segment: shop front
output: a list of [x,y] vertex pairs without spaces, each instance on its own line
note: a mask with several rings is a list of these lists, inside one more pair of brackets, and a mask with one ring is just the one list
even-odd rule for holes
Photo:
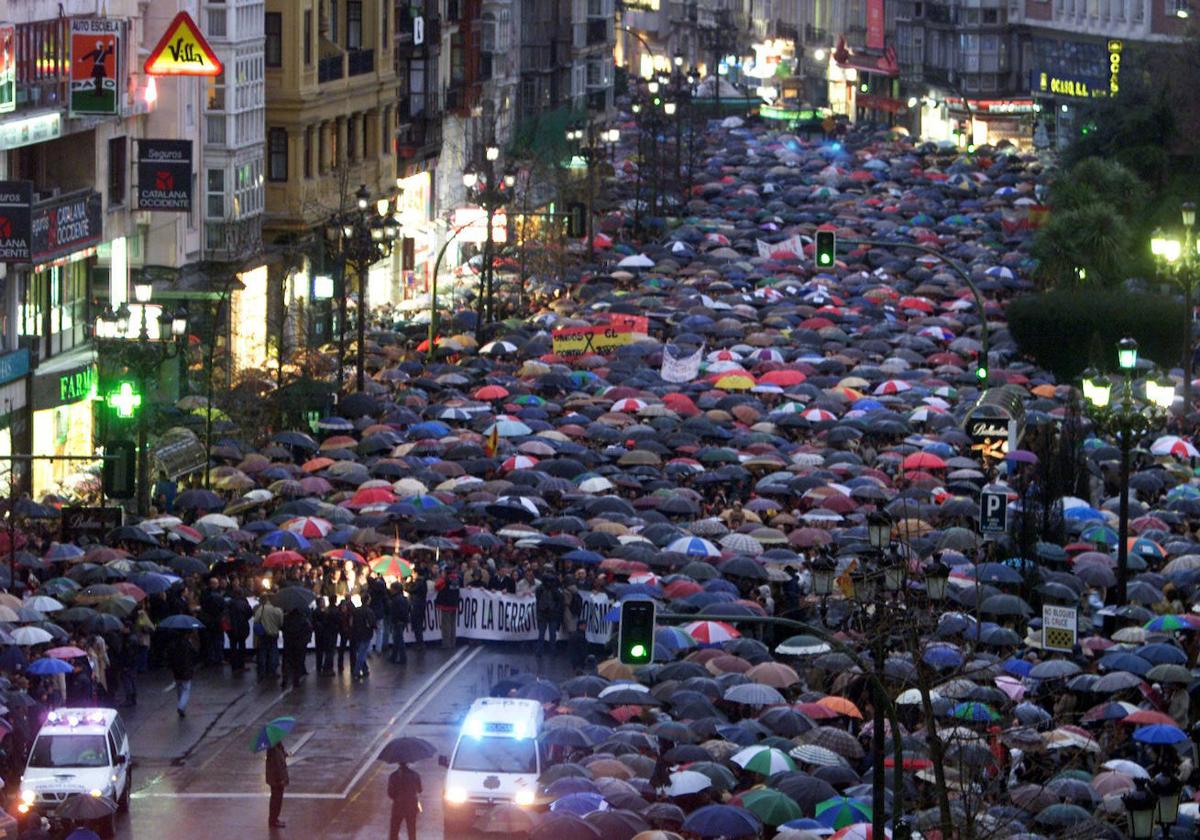
[[432,171],[426,170],[411,173],[397,180],[397,185],[401,192],[398,209],[401,226],[401,237],[399,241],[398,265],[400,285],[399,294],[391,301],[396,303],[426,294],[429,288],[435,253],[436,228],[433,221]]
[[32,444],[31,451],[34,456],[71,456],[82,460],[44,460],[34,459],[31,472],[34,497],[39,498],[45,494],[63,492],[74,477],[89,467],[95,466],[100,461],[88,461],[95,456],[94,436],[95,428],[94,404],[97,391],[97,370],[94,355],[88,350],[59,357],[39,367],[33,378]]

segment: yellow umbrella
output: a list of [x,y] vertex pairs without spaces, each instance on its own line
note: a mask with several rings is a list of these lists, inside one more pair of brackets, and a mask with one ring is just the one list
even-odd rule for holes
[[756,383],[752,376],[736,374],[730,374],[719,378],[715,383],[715,387],[722,390],[748,390],[754,387]]

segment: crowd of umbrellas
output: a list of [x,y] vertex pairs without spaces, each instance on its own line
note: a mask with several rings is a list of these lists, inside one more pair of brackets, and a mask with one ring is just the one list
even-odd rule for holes
[[[10,672],[54,673],[67,632],[116,630],[142,599],[216,567],[251,563],[279,573],[326,556],[366,564],[393,578],[408,575],[414,556],[450,562],[515,547],[609,575],[611,599],[649,598],[686,621],[661,624],[652,666],[633,669],[612,658],[560,684],[523,674],[494,687],[497,694],[539,699],[549,711],[543,741],[558,759],[541,777],[539,808],[497,807],[477,825],[479,833],[558,840],[712,838],[872,838],[875,814],[873,729],[886,726],[884,821],[888,834],[944,838],[947,818],[960,837],[1124,837],[1131,796],[1160,773],[1185,783],[1174,832],[1193,832],[1191,712],[1200,619],[1189,611],[1200,579],[1200,551],[1189,526],[1200,505],[1190,440],[1163,434],[1145,440],[1145,466],[1132,477],[1129,603],[1116,610],[1101,606],[1116,581],[1116,498],[1061,498],[1062,536],[1022,560],[1011,538],[993,540],[985,556],[978,526],[980,492],[997,489],[1017,501],[1038,458],[1022,448],[996,464],[972,449],[961,420],[978,397],[982,325],[970,290],[938,257],[882,247],[845,251],[831,270],[813,269],[811,237],[823,225],[843,238],[922,243],[963,264],[985,296],[992,383],[1019,396],[1028,429],[1053,428],[1068,416],[1073,389],[1019,358],[1005,325],[1004,301],[1029,288],[1028,232],[1020,223],[1044,174],[1040,161],[1009,148],[956,149],[856,131],[835,144],[736,121],[710,126],[682,217],[651,241],[630,245],[613,216],[597,239],[602,261],[579,282],[541,280],[529,319],[506,321],[482,347],[468,333],[440,336],[431,362],[411,352],[401,331],[373,330],[367,347],[368,385],[310,430],[221,440],[211,490],[186,490],[171,514],[119,529],[100,546],[53,545],[44,556],[17,551],[22,568],[62,570],[27,600],[0,594],[0,661]],[[868,548],[867,516],[885,511],[922,615],[913,645],[892,628],[883,663],[875,667],[872,630],[842,584]],[[604,355],[555,356],[552,329],[593,325],[614,315],[648,316],[650,334]],[[1043,600],[1078,608],[1078,643],[1069,652],[1044,649],[1039,620]],[[921,601],[923,573],[936,562],[950,569],[946,601]],[[664,352],[702,362],[689,382],[665,382],[659,373]],[[1095,472],[1118,456],[1112,441],[1085,433],[1084,462]],[[815,596],[812,569],[827,556],[839,580],[828,599]],[[802,632],[738,622],[773,611],[811,627]],[[382,760],[419,761],[434,753],[409,738]],[[612,190],[629,199],[636,163],[620,160]],[[284,608],[307,608],[314,594],[296,586],[277,594]],[[295,723],[281,718],[253,746],[266,749]],[[28,701],[28,694],[4,684],[5,713]],[[886,707],[871,694],[879,675],[888,695]]]

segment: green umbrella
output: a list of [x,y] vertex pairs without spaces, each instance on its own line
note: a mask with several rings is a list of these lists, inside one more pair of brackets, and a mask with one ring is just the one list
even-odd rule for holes
[[283,737],[291,732],[296,724],[296,719],[291,716],[282,716],[274,719],[267,723],[259,732],[252,744],[252,751],[261,752],[273,747],[282,741]]
[[771,826],[778,826],[795,819],[803,818],[804,814],[798,805],[786,795],[776,790],[763,788],[749,791],[741,797],[743,807],[755,814],[765,824]]

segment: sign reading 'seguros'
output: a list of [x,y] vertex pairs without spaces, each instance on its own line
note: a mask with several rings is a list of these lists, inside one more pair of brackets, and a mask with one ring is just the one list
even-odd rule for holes
[[0,262],[25,263],[31,261],[32,249],[32,203],[33,189],[31,181],[0,181]]
[[137,204],[139,210],[190,212],[192,205],[192,140],[179,140],[144,139],[138,141],[138,170]]

